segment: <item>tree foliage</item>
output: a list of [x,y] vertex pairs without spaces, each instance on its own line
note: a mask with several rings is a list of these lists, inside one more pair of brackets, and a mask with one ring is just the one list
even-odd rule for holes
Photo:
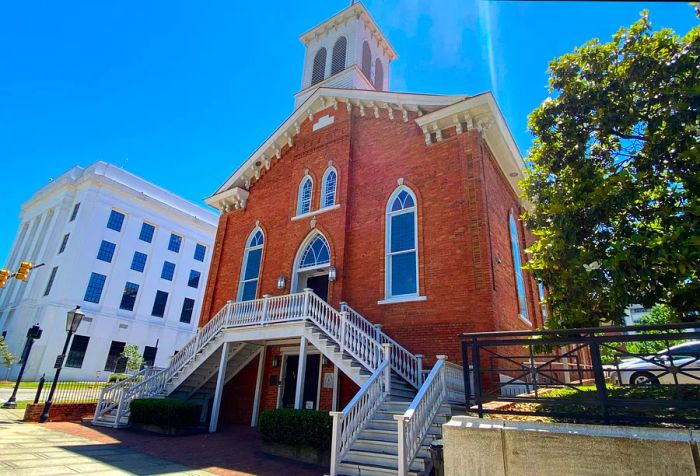
[[144,360],[139,351],[138,345],[134,344],[129,344],[124,347],[123,351],[120,356],[127,359],[126,366],[128,370],[132,373],[138,372],[144,364]]
[[700,121],[697,114],[700,107],[700,27],[695,27],[681,38],[668,29],[653,31],[646,11],[632,27],[620,29],[609,43],[593,40],[550,63],[550,96],[529,117],[529,127],[535,138],[530,159],[532,164],[523,184],[525,197],[533,206],[526,214],[527,224],[539,240],[530,248],[531,258],[527,266],[547,286],[550,315],[547,325],[552,328],[594,326],[603,321],[621,322],[625,308],[634,302],[649,307],[660,302],[686,318],[700,310]]
[[17,356],[10,352],[9,348],[5,342],[4,337],[0,336],[0,363],[5,367],[9,369],[17,360]]

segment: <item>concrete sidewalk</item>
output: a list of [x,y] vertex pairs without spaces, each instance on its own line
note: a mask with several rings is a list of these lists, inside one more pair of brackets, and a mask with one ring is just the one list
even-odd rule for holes
[[82,437],[52,430],[42,425],[20,422],[23,410],[0,410],[0,475],[30,476],[73,474],[118,475],[212,475],[205,471],[198,470],[116,445],[103,443]]

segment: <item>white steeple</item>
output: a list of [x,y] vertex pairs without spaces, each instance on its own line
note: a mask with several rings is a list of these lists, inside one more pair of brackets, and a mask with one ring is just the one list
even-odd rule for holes
[[390,64],[397,56],[393,49],[365,8],[361,3],[355,3],[299,37],[306,47],[301,89],[295,96],[295,109],[319,86],[347,89],[388,90],[389,80]]

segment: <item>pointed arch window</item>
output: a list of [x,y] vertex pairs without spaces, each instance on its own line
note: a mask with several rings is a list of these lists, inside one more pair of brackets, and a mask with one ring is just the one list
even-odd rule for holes
[[335,43],[333,47],[332,53],[331,68],[331,75],[334,75],[344,70],[345,68],[346,55],[347,41],[345,37],[341,35]]
[[300,215],[311,212],[311,203],[313,188],[313,182],[310,176],[306,176],[301,182],[299,187],[298,198],[297,211],[297,215]]
[[330,250],[327,241],[323,235],[317,234],[307,245],[303,252],[299,265],[299,270],[305,270],[312,269],[326,265],[330,263]]
[[378,57],[375,62],[375,79],[374,84],[376,90],[381,91],[383,90],[383,66],[381,61]]
[[526,295],[524,278],[522,266],[520,243],[516,220],[511,212],[509,215],[509,224],[511,244],[515,277],[519,311],[519,314],[524,318],[529,320]]
[[364,40],[363,44],[362,57],[362,67],[361,69],[368,81],[372,82],[371,81],[372,57],[370,48],[368,42]]
[[321,208],[329,207],[335,204],[337,180],[337,173],[334,167],[329,167],[326,171],[323,177],[322,187],[321,202]]
[[416,197],[408,187],[400,186],[392,195],[387,205],[386,215],[386,294],[387,298],[418,296],[418,270]]
[[327,51],[325,47],[322,47],[316,54],[314,57],[313,64],[311,84],[312,85],[316,84],[324,80],[325,75],[325,70]]
[[264,236],[261,229],[257,228],[250,235],[245,247],[242,270],[238,290],[238,301],[244,301],[256,299],[257,294],[262,255],[264,243]]

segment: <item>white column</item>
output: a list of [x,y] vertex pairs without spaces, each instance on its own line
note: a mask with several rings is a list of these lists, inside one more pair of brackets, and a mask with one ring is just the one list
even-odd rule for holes
[[333,376],[334,380],[333,383],[332,408],[334,412],[338,410],[338,396],[339,384],[338,379],[339,381],[338,367],[334,365],[334,369]]
[[300,343],[299,358],[297,376],[295,400],[295,409],[301,409],[303,402],[304,385],[306,366],[306,352],[307,340],[305,336],[302,335]]
[[216,386],[209,428],[209,432],[215,432],[217,428],[218,419],[222,395],[227,364],[229,346],[229,342],[224,342],[222,346],[222,350],[217,378]]
[[267,346],[263,346],[260,352],[260,356],[259,357],[257,375],[255,392],[251,422],[251,427],[255,427],[257,425],[257,421],[259,413],[260,404],[261,392],[263,381],[265,361],[266,347]]

